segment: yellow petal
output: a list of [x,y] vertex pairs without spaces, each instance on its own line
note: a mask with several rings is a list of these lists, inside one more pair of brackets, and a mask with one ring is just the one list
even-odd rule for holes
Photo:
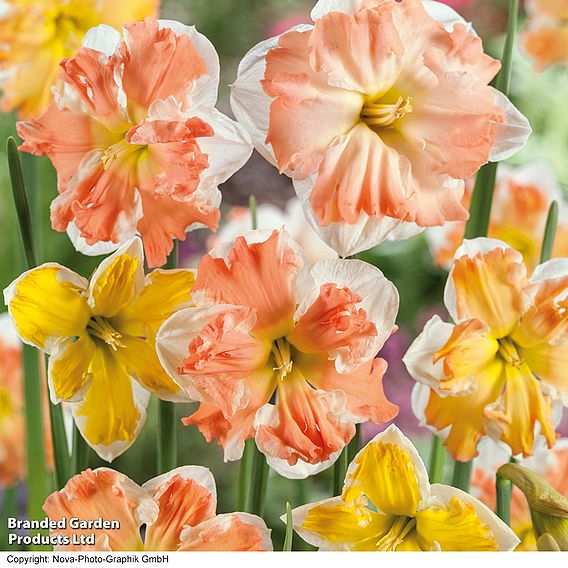
[[88,370],[95,352],[95,344],[87,334],[83,334],[76,341],[68,340],[59,344],[49,359],[49,376],[54,393],[58,400],[73,401],[89,383],[91,379]]
[[465,319],[479,319],[486,323],[491,329],[495,337],[500,338],[508,335],[520,319],[523,309],[522,289],[526,284],[526,270],[519,254],[512,249],[496,248],[485,254],[479,253],[472,257],[464,255],[455,261],[451,276],[455,291],[457,319],[461,321]]
[[90,290],[90,300],[93,307],[93,314],[107,318],[111,318],[132,301],[138,291],[143,287],[143,261],[141,240],[136,238],[107,259],[98,268],[91,281]]
[[[143,20],[147,17],[158,17],[159,0],[137,0],[134,2],[131,0],[105,0],[102,2],[100,20],[101,22],[118,28],[122,25]],[[81,3],[85,0],[75,0],[75,3]]]
[[434,361],[443,360],[445,379],[439,383],[442,391],[450,391],[454,394],[459,391],[466,391],[470,386],[470,382],[475,380],[477,374],[486,368],[493,360],[499,348],[499,344],[491,335],[486,325],[479,320],[468,320],[455,327],[449,340],[436,355]]
[[514,455],[521,454],[528,457],[533,453],[535,425],[539,421],[542,435],[547,439],[549,447],[553,446],[557,438],[552,421],[552,411],[550,397],[544,395],[538,380],[534,376],[526,364],[519,366],[509,365],[505,365],[506,381],[504,394],[494,406],[486,411],[487,418],[495,421],[501,431],[501,439],[510,446]]
[[133,336],[144,337],[155,336],[159,328],[174,312],[192,305],[191,296],[191,289],[195,280],[194,272],[188,270],[155,270],[146,277],[146,284],[144,288],[136,298],[113,318],[113,324],[122,332]]
[[155,341],[150,339],[145,340],[128,336],[124,336],[120,339],[124,346],[116,351],[116,357],[125,368],[129,375],[136,379],[142,386],[156,396],[168,400],[181,391],[180,388],[163,369],[158,359],[155,347]]
[[386,443],[379,440],[370,442],[356,457],[350,466],[342,496],[346,503],[357,503],[363,494],[367,496],[380,512],[392,515],[413,517],[421,500],[421,496],[416,467],[411,454],[395,443]]
[[417,525],[416,530],[421,547],[425,550],[460,551],[498,551],[498,545],[492,530],[478,515],[475,508],[472,504],[466,504],[456,497],[452,497],[445,506],[431,506],[417,513],[416,517]]
[[5,298],[19,334],[23,340],[49,352],[58,340],[80,335],[85,328],[90,318],[90,310],[85,295],[86,281],[68,269],[56,264],[46,264],[23,274],[20,278],[13,282],[5,292]]
[[499,398],[504,385],[503,363],[496,359],[495,361],[476,376],[476,390],[470,395],[442,397],[432,390],[425,410],[426,423],[440,431],[451,427],[445,444],[453,459],[464,461],[468,461],[477,455],[477,444],[485,432],[485,407]]
[[568,344],[560,345],[551,345],[547,343],[543,343],[534,347],[522,350],[522,355],[526,363],[533,373],[537,376],[545,383],[553,388],[563,395],[568,394],[568,382],[566,372],[568,368]]
[[83,402],[77,404],[75,414],[78,419],[78,425],[85,439],[93,446],[109,446],[117,442],[132,443],[137,434],[142,416],[140,411],[135,402],[133,392],[131,380],[127,373],[110,348],[97,346],[96,352],[88,371],[92,373],[93,379]]
[[351,506],[346,504],[339,498],[332,498],[309,507],[301,526],[297,527],[298,532],[308,540],[324,549],[331,550],[376,551],[378,541],[387,534],[393,523],[394,516],[377,513],[364,507]]

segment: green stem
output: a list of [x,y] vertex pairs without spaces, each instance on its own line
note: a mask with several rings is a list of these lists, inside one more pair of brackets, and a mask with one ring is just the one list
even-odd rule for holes
[[347,456],[348,464],[352,462],[361,448],[361,424],[356,424],[356,432],[354,436],[348,445],[348,449]]
[[249,487],[249,483],[251,478],[251,473],[253,454],[255,450],[255,439],[247,439],[245,445],[240,463],[237,502],[237,511],[244,512],[249,510],[249,496],[247,491]]
[[18,485],[13,485],[8,487],[4,488],[3,495],[2,508],[0,512],[0,525],[2,529],[0,532],[0,550],[10,550],[8,540],[8,531],[6,530],[8,518],[13,517],[19,517],[21,512],[19,509],[18,500]]
[[251,224],[252,230],[256,230],[258,228],[257,209],[257,201],[255,196],[251,195],[250,197],[249,195],[249,205],[251,216]]
[[346,476],[348,465],[348,447],[344,448],[339,457],[335,463],[333,467],[333,496],[337,496],[341,495],[345,478]]
[[49,410],[51,430],[51,435],[55,468],[54,477],[56,489],[62,489],[68,480],[73,474],[73,462],[69,455],[61,404],[53,405],[50,401],[49,406]]
[[284,543],[283,547],[283,551],[286,552],[292,551],[293,541],[293,520],[291,507],[289,501],[286,504],[286,530]]
[[77,427],[75,425],[73,428],[73,470],[72,474],[78,474],[84,471],[88,468],[89,456],[89,447],[81,435]]
[[496,479],[496,512],[500,519],[508,525],[510,526],[510,511],[512,492],[512,482],[509,480],[504,478],[497,474]]
[[442,438],[434,435],[432,438],[429,473],[430,483],[440,483],[443,478],[443,474],[446,452]]
[[[470,239],[487,236],[498,164],[491,162],[482,167],[477,176],[470,208],[470,216],[465,233],[465,238]],[[508,31],[502,59],[502,68],[495,82],[495,88],[507,96],[509,92],[513,57],[513,51],[517,30],[519,6],[519,0],[509,0],[509,12]]]
[[264,504],[268,480],[269,469],[264,455],[257,449],[255,444],[252,457],[251,470],[251,482],[249,486],[250,491],[248,512],[255,515],[262,516],[264,512]]
[[555,200],[551,205],[549,211],[544,235],[541,252],[541,263],[551,260],[555,241],[558,222],[559,211],[558,208],[558,204]]
[[[162,400],[158,400],[157,423],[157,468],[158,474],[164,473],[173,470],[177,465],[177,446],[176,423],[176,415],[175,404],[171,402]],[[178,260],[179,250],[177,240],[174,239],[173,248],[167,260],[165,268],[170,269],[174,269],[178,267]]]
[[469,492],[472,469],[473,461],[471,460],[467,462],[456,461],[454,468],[452,485],[457,488],[461,489],[466,492]]

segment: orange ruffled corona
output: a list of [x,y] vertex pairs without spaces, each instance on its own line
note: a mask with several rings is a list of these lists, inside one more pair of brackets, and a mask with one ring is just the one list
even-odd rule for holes
[[5,301],[21,339],[49,354],[48,375],[52,402],[69,402],[77,426],[85,440],[103,459],[110,461],[123,452],[134,442],[144,423],[150,393],[164,400],[188,400],[186,396],[161,368],[155,349],[155,336],[161,324],[178,309],[192,305],[190,292],[195,277],[190,270],[156,270],[144,277],[144,260],[141,240],[137,237],[102,262],[89,281],[61,265],[48,263],[24,273],[4,291]]
[[62,59],[72,56],[80,46],[84,36],[89,29],[103,23],[119,29],[121,25],[157,16],[159,0],[4,0],[1,7],[0,26],[0,84],[3,94],[0,105],[3,112],[17,111],[21,118],[36,118],[47,109],[52,97],[51,91],[56,82],[59,71],[59,64]]
[[504,96],[488,85],[500,69],[500,63],[484,53],[481,41],[452,9],[437,2],[417,0],[320,0],[312,12],[313,26],[301,25],[252,49],[243,59],[232,92],[232,107],[239,121],[250,131],[256,146],[263,155],[294,180],[295,189],[325,241],[344,257],[370,248],[386,238],[399,238],[426,227],[469,218],[461,202],[465,179],[476,173],[483,164],[511,156],[523,145],[531,130],[528,122]]
[[511,551],[518,545],[519,539],[490,509],[470,495],[456,488],[440,484],[430,485],[425,467],[413,444],[394,426],[390,426],[386,431],[378,435],[361,450],[349,466],[341,495],[297,508],[293,512],[293,527],[305,541],[325,551]]
[[[73,551],[272,551],[270,532],[261,518],[246,513],[216,514],[216,491],[214,478],[208,469],[200,466],[184,466],[150,480],[141,487],[121,473],[108,469],[87,470],[69,480],[64,488],[48,497],[43,509],[52,521],[65,520],[66,528],[51,531],[52,536],[62,541],[53,547],[57,550]],[[101,520],[112,528],[73,528],[72,519],[83,522]],[[80,542],[94,535],[95,543]],[[141,526],[146,526],[142,540]]]
[[445,304],[455,324],[442,322],[438,316],[431,319],[405,355],[404,361],[412,377],[418,382],[413,397],[415,412],[423,423],[446,437],[446,446],[454,460],[468,461],[477,455],[481,437],[489,436],[508,445],[514,455],[532,456],[536,430],[540,432],[550,448],[557,442],[553,418],[553,406],[567,402],[568,386],[565,370],[568,359],[568,259],[555,259],[538,266],[529,279],[521,254],[499,240],[480,238],[465,242],[457,253],[446,287]]
[[[543,238],[550,206],[554,200],[559,204],[559,220],[552,254],[553,258],[568,257],[568,211],[561,186],[553,170],[546,163],[538,161],[514,168],[500,163],[491,212],[491,217],[488,236],[504,241],[522,254],[528,269],[532,270],[539,264]],[[452,222],[438,228],[430,228],[425,232],[436,264],[441,267],[450,268],[456,251],[462,243],[465,230],[465,222]],[[464,206],[469,207],[473,186],[473,179],[467,186],[464,198]]]
[[183,422],[196,424],[209,442],[216,437],[224,449],[226,461],[241,458],[246,439],[255,437],[258,448],[266,455],[269,465],[284,476],[295,478],[306,477],[330,466],[355,433],[355,424],[369,420],[380,424],[392,419],[399,410],[385,398],[381,384],[387,362],[374,357],[392,332],[398,310],[398,295],[394,286],[374,267],[358,260],[324,260],[310,267],[298,246],[285,232],[253,231],[213,250],[202,258],[192,294],[196,306],[174,314],[160,329],[157,344],[160,360],[175,382],[201,404],[198,410]]
[[568,65],[568,3],[564,0],[526,0],[525,5],[529,18],[528,24],[521,36],[521,42],[525,51],[534,61],[537,70],[541,71],[552,65],[559,64]]
[[247,161],[253,148],[247,134],[234,122],[215,109],[219,79],[219,61],[213,45],[193,28],[176,22],[147,19],[141,23],[126,25],[121,34],[107,25],[91,29],[73,58],[62,61],[62,87],[44,115],[36,120],[18,124],[18,133],[24,140],[21,149],[36,155],[48,155],[57,170],[59,195],[51,205],[51,226],[58,231],[67,231],[76,249],[86,254],[100,254],[110,252],[137,234],[142,236],[148,265],[152,267],[163,265],[173,246],[173,238],[184,240],[186,232],[204,226],[214,229],[218,222],[221,197],[218,187]]

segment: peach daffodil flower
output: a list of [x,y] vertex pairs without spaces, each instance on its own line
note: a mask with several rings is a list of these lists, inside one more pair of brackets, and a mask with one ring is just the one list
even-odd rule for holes
[[507,525],[482,503],[470,495],[456,488],[440,484],[430,485],[426,469],[416,449],[397,427],[392,425],[384,432],[379,434],[359,452],[349,467],[341,495],[297,508],[293,512],[294,529],[306,542],[326,551],[512,551],[520,541]]
[[355,424],[369,420],[380,424],[393,418],[399,409],[385,398],[381,383],[387,364],[374,356],[394,330],[399,301],[396,288],[374,267],[357,260],[324,260],[311,266],[304,258],[300,247],[284,232],[258,230],[215,248],[201,260],[192,293],[195,306],[178,312],[165,322],[158,333],[157,348],[163,366],[178,385],[201,403],[197,411],[183,421],[187,425],[195,423],[208,441],[217,438],[224,449],[225,461],[241,458],[246,439],[254,437],[259,450],[266,455],[268,464],[284,476],[300,479],[330,466],[355,433]]
[[[568,257],[568,207],[559,181],[552,168],[546,162],[536,161],[519,167],[512,167],[506,164],[501,164],[498,171],[492,207],[488,236],[504,241],[522,254],[528,269],[533,270],[540,262],[540,254],[550,205],[554,201],[558,202],[560,213],[552,257]],[[425,233],[436,264],[441,267],[450,269],[456,251],[462,243],[466,222],[452,222],[440,227],[429,228]],[[473,179],[467,184],[464,196],[464,206],[469,207],[473,186]]]
[[79,47],[87,31],[94,26],[104,23],[117,28],[123,24],[157,16],[160,0],[1,0],[0,8],[0,84],[3,94],[0,104],[3,113],[17,110],[21,118],[33,118],[42,114],[47,108],[52,98],[51,88],[56,84],[61,60],[72,56]]
[[[260,517],[244,513],[216,514],[216,493],[215,480],[208,469],[200,466],[183,466],[152,479],[140,487],[123,474],[107,468],[85,471],[69,480],[63,489],[49,496],[43,508],[51,521],[65,520],[66,527],[51,530],[51,537],[62,541],[54,546],[55,550],[71,551],[272,551],[270,531]],[[108,523],[116,522],[114,528],[72,528],[71,519],[81,522],[101,519]],[[95,544],[80,544],[80,539],[95,535]],[[141,535],[141,526],[145,526],[144,539]]]
[[137,233],[143,238],[148,266],[162,266],[173,246],[173,238],[183,240],[187,231],[204,226],[217,228],[221,195],[217,187],[242,166],[250,156],[252,146],[245,130],[215,109],[219,79],[219,61],[213,45],[193,28],[176,22],[148,20],[125,26],[121,33],[105,25],[90,30],[76,56],[61,62],[63,85],[45,114],[36,120],[18,124],[18,133],[25,140],[20,149],[36,154],[49,156],[57,171],[59,195],[51,205],[52,227],[58,231],[67,231],[76,248],[85,254],[99,254],[113,250]]
[[22,355],[21,344],[8,315],[4,312],[0,317],[0,486],[8,487],[22,481],[25,477],[25,429],[23,401],[22,362]]
[[248,129],[258,150],[292,180],[311,220],[324,239],[343,257],[370,248],[387,238],[405,238],[425,227],[468,219],[468,213],[461,203],[465,180],[487,163],[511,156],[524,144],[531,130],[527,120],[490,83],[500,69],[500,63],[484,53],[480,39],[456,12],[439,2],[415,0],[320,0],[312,11],[313,25],[302,25],[256,46],[243,58],[232,92],[232,108],[239,121]]
[[541,433],[550,448],[556,443],[554,410],[568,403],[568,382],[565,371],[568,354],[568,260],[554,259],[538,266],[529,278],[521,254],[499,240],[480,238],[464,242],[458,251],[446,285],[445,305],[455,324],[445,323],[437,315],[431,319],[405,355],[404,361],[411,375],[417,382],[413,396],[415,412],[423,423],[446,438],[445,444],[453,458],[460,461],[469,461],[478,454],[478,443],[485,436],[500,440],[510,447],[513,455],[529,456],[533,454],[535,431]]
[[552,65],[559,64],[568,65],[568,3],[564,0],[526,0],[525,5],[529,17],[527,26],[521,36],[521,42],[525,51],[534,62],[536,69],[541,71]]
[[176,310],[191,305],[190,290],[195,277],[190,270],[156,270],[144,277],[142,242],[137,236],[101,263],[89,281],[57,263],[45,264],[24,273],[4,291],[5,301],[21,339],[49,354],[48,375],[52,401],[56,403],[63,401],[68,402],[79,430],[87,442],[103,459],[110,461],[123,452],[134,442],[144,422],[150,393],[164,400],[188,400],[186,396],[161,367],[155,349],[155,339],[159,326]]

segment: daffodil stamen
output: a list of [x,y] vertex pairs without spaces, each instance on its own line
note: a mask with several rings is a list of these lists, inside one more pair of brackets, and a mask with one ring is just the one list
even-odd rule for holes
[[403,542],[405,537],[413,530],[416,525],[416,519],[407,517],[398,517],[387,534],[380,539],[377,543],[377,551],[392,551],[396,550],[396,547]]
[[505,361],[515,367],[519,367],[523,365],[524,360],[519,353],[517,348],[515,344],[510,338],[504,338],[499,341],[499,349],[498,353]]
[[121,342],[122,335],[112,327],[112,326],[106,319],[99,316],[93,316],[89,322],[87,328],[91,336],[100,339],[110,346],[113,351],[117,351],[119,347],[124,349],[125,345]]
[[413,112],[412,97],[402,97],[401,95],[395,103],[391,103],[377,102],[373,100],[365,101],[361,111],[361,120],[366,124],[372,128],[390,127],[393,123],[407,114]]
[[293,363],[291,359],[291,351],[290,344],[283,337],[274,342],[271,350],[276,366],[272,369],[278,372],[280,380],[283,380],[292,371]]

